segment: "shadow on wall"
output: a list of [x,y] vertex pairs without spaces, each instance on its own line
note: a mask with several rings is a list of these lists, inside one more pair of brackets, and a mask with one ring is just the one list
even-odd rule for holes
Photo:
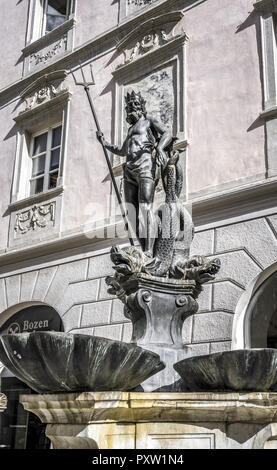
[[[261,86],[263,81],[262,69],[263,71],[262,48],[260,39],[261,35],[260,16],[256,11],[252,11],[246,19],[241,24],[237,26],[236,33],[237,34],[244,31],[246,29],[254,26],[256,30],[257,51],[259,59],[260,80]],[[254,130],[259,127],[264,125],[264,121],[259,117],[248,127],[247,132]],[[263,102],[262,89],[262,85],[261,87],[261,108],[262,106]]]

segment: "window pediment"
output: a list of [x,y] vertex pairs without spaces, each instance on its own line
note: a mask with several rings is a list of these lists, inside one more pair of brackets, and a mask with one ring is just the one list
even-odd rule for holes
[[140,57],[168,43],[185,32],[176,33],[176,27],[178,23],[183,17],[184,15],[182,11],[176,11],[170,13],[161,15],[155,18],[153,18],[140,25],[128,34],[117,46],[117,50],[124,53],[124,65],[134,61]]
[[25,103],[25,108],[19,112],[19,116],[22,117],[28,112],[36,108],[45,103],[49,102],[55,98],[59,97],[64,94],[68,94],[69,91],[65,84],[65,79],[68,74],[66,70],[62,70],[60,71],[56,71],[45,75],[39,78],[21,93],[21,98]]

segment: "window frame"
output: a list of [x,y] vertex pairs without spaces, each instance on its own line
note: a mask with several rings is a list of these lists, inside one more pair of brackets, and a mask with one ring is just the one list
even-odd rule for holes
[[[47,12],[48,4],[49,0],[44,0],[43,7],[42,15],[41,28],[41,37],[48,34],[52,31],[53,31],[58,27],[65,23],[65,22],[69,20],[72,8],[72,0],[66,0],[67,3],[66,8],[66,13],[64,22],[54,28],[50,31],[46,31],[47,19]],[[55,16],[59,16],[63,17],[63,15],[52,15]]]
[[[65,28],[68,34],[72,25],[66,29],[66,25],[75,18],[77,5],[77,0],[68,0],[68,12],[66,21],[49,32],[45,33],[46,20],[45,16],[46,8],[48,1],[44,0],[30,0],[28,18],[28,23],[27,30],[25,47],[22,51],[29,48],[31,44],[37,41],[41,41],[43,42],[47,41],[48,36],[52,36],[59,28]],[[72,42],[73,38],[69,40]]]
[[[59,120],[59,123],[33,133],[30,137],[29,153],[30,167],[28,182],[28,189],[27,191],[28,197],[37,196],[57,187],[59,179],[61,168],[61,161],[63,149],[63,137],[64,129],[63,122]],[[45,164],[44,173],[40,175],[36,176],[32,176],[32,165],[34,158],[40,158],[38,157],[44,153],[45,153]],[[47,133],[46,151],[41,153],[37,155],[33,155],[34,148],[35,138],[46,133]],[[60,150],[59,166],[58,169],[50,170],[51,161],[51,154],[53,150],[57,149],[58,147]],[[44,179],[43,184],[43,191],[36,193],[31,193],[31,185],[32,181],[42,178]],[[52,148],[52,143],[53,131],[61,126],[61,136],[60,145]],[[53,188],[49,188],[50,175],[57,172],[58,174],[57,185]]]

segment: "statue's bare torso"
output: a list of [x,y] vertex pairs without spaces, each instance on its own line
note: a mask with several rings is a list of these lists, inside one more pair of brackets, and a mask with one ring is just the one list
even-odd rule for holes
[[156,165],[155,158],[153,158],[153,151],[157,143],[156,139],[154,136],[155,129],[152,130],[152,124],[151,120],[142,116],[134,125],[129,128],[125,143],[126,155],[126,166],[125,164],[126,173],[130,173],[134,177],[138,177],[155,178],[155,171]]
[[127,161],[135,160],[137,156],[141,154],[142,151],[146,151],[151,152],[156,144],[156,140],[154,137],[153,132],[151,128],[151,120],[142,116],[138,122],[129,128],[127,137],[126,142],[126,149]]

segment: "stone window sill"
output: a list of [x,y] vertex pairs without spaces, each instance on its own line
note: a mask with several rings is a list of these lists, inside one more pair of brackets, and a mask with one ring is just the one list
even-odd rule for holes
[[61,25],[56,28],[55,29],[36,40],[32,42],[25,46],[22,50],[23,55],[25,56],[30,54],[34,51],[41,49],[45,47],[52,42],[61,37],[76,25],[76,20],[72,17]]
[[68,90],[63,90],[59,95],[52,99],[36,106],[34,108],[26,109],[21,112],[15,117],[14,116],[14,121],[18,123],[31,118],[35,116],[44,112],[48,112],[51,109],[58,105],[62,105],[71,99],[72,95]]
[[20,208],[25,207],[51,199],[63,193],[64,191],[64,186],[59,186],[55,188],[36,195],[30,196],[26,198],[16,201],[11,202],[8,207],[8,210],[11,212]]

